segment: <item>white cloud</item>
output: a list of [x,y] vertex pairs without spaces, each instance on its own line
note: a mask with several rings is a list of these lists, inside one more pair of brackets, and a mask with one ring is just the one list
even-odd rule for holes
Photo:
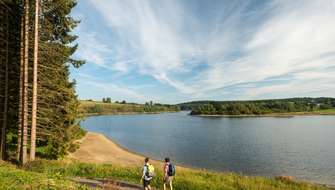
[[[107,96],[111,97],[115,100],[128,100],[136,102],[140,102],[142,103],[146,101],[148,101],[148,97],[145,96],[130,88],[128,88],[123,85],[121,86],[112,82],[104,82],[100,80],[100,79],[96,77],[92,77],[91,75],[80,73],[79,75],[80,81],[79,85],[84,85],[88,90],[89,91],[85,93],[92,93],[97,92],[101,93],[100,97],[94,97],[97,99]],[[89,96],[93,94],[85,94],[82,98],[86,98],[91,97]]]
[[98,34],[94,33],[87,33],[81,32],[81,36],[79,39],[80,47],[79,45],[79,50],[76,55],[82,59],[86,60],[88,62],[96,64],[100,66],[106,65],[105,64],[106,54],[110,53],[110,52],[107,45],[101,42],[99,42],[96,36]]
[[[261,85],[246,89],[245,96],[260,97],[271,92],[295,91],[291,94],[309,93],[310,85],[318,86],[318,90],[324,92],[334,80],[335,74],[334,70],[326,72],[321,68],[335,65],[335,56],[328,56],[335,54],[335,0],[299,0],[295,1],[283,0],[274,0],[255,11],[248,12],[248,2],[233,2],[233,7],[222,6],[220,14],[208,14],[206,18],[202,18],[189,10],[179,1],[160,1],[158,5],[156,1],[116,0],[89,0],[103,16],[113,34],[119,36],[116,44],[106,44],[94,41],[94,36],[88,37],[87,45],[81,53],[81,56],[97,64],[111,68],[121,73],[136,72],[154,77],[156,80],[174,87],[180,92],[195,97],[207,98],[207,92],[236,84],[261,81],[267,78],[292,73],[294,81],[275,85],[271,84]],[[106,54],[110,53],[108,49],[113,49],[115,59],[112,63],[106,62]],[[195,70],[200,65],[206,65],[205,69]],[[194,72],[192,76],[183,76],[190,72]],[[204,62],[190,61],[194,58]]]

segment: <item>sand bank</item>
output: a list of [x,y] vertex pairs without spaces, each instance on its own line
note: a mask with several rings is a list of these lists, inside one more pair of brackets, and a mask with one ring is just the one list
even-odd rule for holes
[[[106,163],[115,164],[123,166],[139,166],[143,165],[144,156],[131,152],[121,147],[110,139],[105,136],[101,134],[89,132],[79,141],[80,147],[76,152],[72,153],[69,157],[83,162],[96,163]],[[162,165],[163,162],[155,160],[150,161],[155,165]]]

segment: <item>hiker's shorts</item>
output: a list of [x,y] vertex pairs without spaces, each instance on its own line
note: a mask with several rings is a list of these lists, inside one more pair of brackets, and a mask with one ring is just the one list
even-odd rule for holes
[[143,187],[145,188],[149,186],[150,185],[150,181],[152,180],[147,180],[143,179]]

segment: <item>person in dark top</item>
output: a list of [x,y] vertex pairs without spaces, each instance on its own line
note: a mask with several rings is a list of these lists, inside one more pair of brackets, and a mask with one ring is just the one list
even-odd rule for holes
[[173,166],[170,162],[170,159],[169,158],[165,158],[165,162],[163,170],[164,174],[162,175],[164,176],[163,179],[164,181],[163,186],[164,190],[166,190],[167,183],[168,185],[169,183],[170,190],[173,190],[173,186],[172,184],[173,178],[175,174],[175,169],[174,164]]

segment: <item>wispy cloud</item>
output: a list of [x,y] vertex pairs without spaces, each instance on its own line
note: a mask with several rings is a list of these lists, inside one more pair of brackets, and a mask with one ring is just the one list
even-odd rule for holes
[[96,64],[100,66],[104,66],[105,65],[106,57],[107,54],[111,53],[109,50],[107,45],[98,41],[96,37],[97,34],[95,32],[89,33],[83,33],[85,32],[81,33],[80,42],[80,52],[79,50],[76,56],[77,56],[91,63],[92,63]]
[[[258,98],[276,95],[290,91],[290,95],[302,96],[306,94],[314,96],[328,95],[328,89],[334,81],[335,75],[335,70],[324,69],[335,65],[335,0],[299,0],[295,1],[283,0],[274,0],[263,3],[259,1],[221,1],[217,2],[191,1],[179,1],[175,0],[161,1],[145,0],[141,1],[125,0],[89,0],[91,4],[101,15],[109,29],[104,35],[109,34],[108,39],[114,39],[104,41],[97,37],[97,31],[87,34],[80,32],[84,39],[79,56],[102,67],[121,73],[135,73],[152,77],[161,83],[172,87],[189,98],[202,98],[236,96],[248,98]],[[264,83],[267,79],[282,76],[289,75],[292,81],[284,80]],[[240,89],[234,94],[225,91],[233,88]],[[315,86],[316,91],[310,92],[311,85]],[[243,83],[256,84],[247,87]]]
[[[148,101],[147,97],[133,90],[133,89],[122,86],[119,85],[112,82],[104,82],[100,80],[102,79],[95,77],[90,76],[92,75],[82,74],[82,73],[78,75],[81,79],[81,85],[85,85],[86,89],[88,89],[89,90],[84,93],[91,93],[98,92],[102,95],[94,96],[93,97],[101,99],[101,98],[106,97],[113,97],[114,100],[130,100],[138,102],[143,102]],[[84,95],[83,97],[89,98],[93,94],[86,94],[86,96]]]

